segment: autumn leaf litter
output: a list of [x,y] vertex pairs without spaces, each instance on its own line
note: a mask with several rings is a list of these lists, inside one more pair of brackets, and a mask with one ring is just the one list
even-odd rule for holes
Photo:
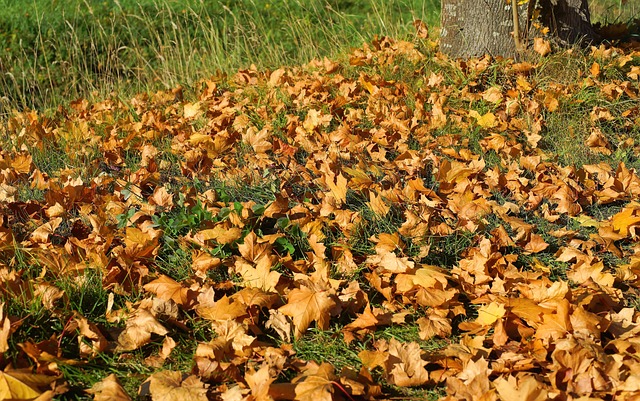
[[[640,51],[594,47],[579,83],[536,82],[546,60],[518,63],[481,58],[464,62],[448,60],[426,38],[417,44],[383,38],[356,50],[345,61],[314,61],[305,66],[268,71],[242,70],[232,77],[204,80],[189,102],[180,88],[124,101],[113,99],[93,104],[80,99],[50,117],[33,112],[16,113],[2,127],[1,177],[0,348],[0,397],[49,399],[79,386],[65,378],[65,365],[84,370],[100,364],[101,355],[124,363],[143,354],[147,374],[138,395],[156,400],[372,399],[394,396],[404,386],[444,389],[446,399],[629,399],[640,392],[637,354],[640,343],[640,317],[632,302],[640,284],[640,202],[640,179],[631,165],[604,162],[621,148],[637,156],[640,113],[637,105]],[[584,114],[590,128],[588,137],[578,138],[600,162],[578,166],[564,165],[549,151],[547,121],[584,88],[595,88],[601,98],[621,106],[615,110],[595,106]],[[360,364],[337,369],[327,360],[310,361],[299,358],[292,343],[304,342],[311,329],[331,332],[357,353]],[[116,375],[105,375],[84,389],[96,399],[129,399]],[[64,326],[41,337],[25,327],[33,303]],[[73,289],[83,288],[90,276],[99,278],[98,310],[75,300]],[[420,341],[402,341],[382,333],[405,324],[418,327]],[[181,371],[169,368],[183,342],[191,340],[193,360]],[[57,168],[48,151],[64,153],[64,168]],[[196,325],[206,329],[192,338]],[[496,71],[502,78],[489,83]]]

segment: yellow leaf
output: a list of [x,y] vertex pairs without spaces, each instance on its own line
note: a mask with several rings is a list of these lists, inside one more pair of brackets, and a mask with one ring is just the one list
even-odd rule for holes
[[472,110],[468,112],[470,116],[475,118],[478,125],[484,128],[492,128],[497,126],[497,121],[495,116],[493,113],[489,112],[481,116],[476,110]]
[[185,105],[184,103],[184,117],[188,119],[191,118],[196,117],[201,112],[200,107],[200,103],[193,103],[195,104],[190,103],[186,103]]
[[503,304],[499,304],[495,302],[491,302],[490,304],[481,306],[478,311],[478,316],[476,322],[482,325],[488,326],[491,325],[504,316],[506,311]]
[[38,397],[41,393],[32,388],[23,382],[7,373],[0,371],[0,400],[30,400]]
[[640,222],[640,216],[635,215],[634,212],[639,209],[632,206],[637,206],[637,204],[631,204],[626,207],[620,212],[613,216],[612,223],[614,230],[621,234],[628,235],[629,233],[629,227],[636,225]]
[[581,227],[590,227],[599,228],[601,224],[601,223],[589,216],[585,215],[580,215],[578,216],[573,218],[574,220],[578,222]]

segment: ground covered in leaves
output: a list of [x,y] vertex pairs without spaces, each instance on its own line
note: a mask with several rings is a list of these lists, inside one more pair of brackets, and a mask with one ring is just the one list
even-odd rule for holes
[[[510,400],[629,399],[640,394],[640,242],[640,176],[640,110],[639,105],[640,49],[603,47],[544,56],[521,62],[483,58],[463,62],[446,59],[429,39],[417,37],[414,43],[383,38],[354,51],[347,59],[316,61],[304,66],[273,71],[243,70],[230,77],[211,77],[194,90],[175,90],[127,99],[114,98],[93,104],[81,99],[47,116],[33,112],[16,113],[1,127],[0,180],[0,398],[125,400],[136,397],[158,400],[221,400],[423,398]],[[538,53],[546,54],[546,43],[537,42]]]

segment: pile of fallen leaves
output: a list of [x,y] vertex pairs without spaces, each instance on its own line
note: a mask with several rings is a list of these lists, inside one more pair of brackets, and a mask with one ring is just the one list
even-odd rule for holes
[[[545,136],[572,134],[546,131],[546,119],[574,100],[574,93],[585,88],[623,107],[594,107],[584,113],[591,131],[585,145],[603,158],[621,149],[640,156],[639,50],[594,47],[589,56],[596,60],[577,82],[536,82],[536,72],[546,61],[516,63],[485,58],[465,61],[448,60],[426,39],[417,44],[383,38],[354,51],[345,62],[315,61],[302,67],[263,71],[252,69],[205,81],[189,102],[181,88],[127,100],[112,99],[93,104],[81,99],[49,116],[31,112],[17,113],[3,125],[0,165],[0,398],[46,399],[75,389],[65,374],[68,368],[91,370],[108,360],[117,362],[109,375],[85,390],[99,400],[130,399],[118,380],[118,370],[142,350],[150,373],[138,391],[139,396],[159,400],[369,399],[392,396],[398,387],[446,388],[446,400],[629,399],[640,394],[640,315],[632,303],[640,290],[640,178],[634,169],[621,164],[562,165],[543,145]],[[294,348],[314,328],[332,332],[356,351],[361,364],[336,369],[331,363],[299,359]],[[97,275],[101,285],[100,311],[71,307],[69,288],[83,288]],[[39,339],[24,327],[34,303],[64,327]],[[190,370],[171,370],[178,339],[188,338],[197,326],[207,328],[195,339]],[[418,325],[420,340],[407,342],[378,335],[381,329],[409,324]],[[188,265],[180,272],[165,261],[180,251]],[[454,253],[447,245],[452,238],[466,239],[463,248]],[[602,132],[605,124],[616,124],[615,138]],[[67,157],[61,169],[55,166],[56,151]],[[413,81],[395,80],[409,71]],[[440,338],[437,348],[424,346]]]

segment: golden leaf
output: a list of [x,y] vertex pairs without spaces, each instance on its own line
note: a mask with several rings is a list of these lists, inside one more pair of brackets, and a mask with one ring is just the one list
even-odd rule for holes
[[486,326],[490,326],[498,320],[504,317],[506,311],[504,305],[494,302],[492,302],[487,305],[481,306],[478,310],[478,316],[476,322],[482,325]]
[[332,310],[337,305],[334,297],[326,290],[317,290],[304,286],[300,288],[294,289],[288,294],[288,303],[278,309],[281,313],[292,318],[295,328],[295,338],[297,339],[301,337],[313,321],[317,322],[317,327],[323,330],[327,329]]

